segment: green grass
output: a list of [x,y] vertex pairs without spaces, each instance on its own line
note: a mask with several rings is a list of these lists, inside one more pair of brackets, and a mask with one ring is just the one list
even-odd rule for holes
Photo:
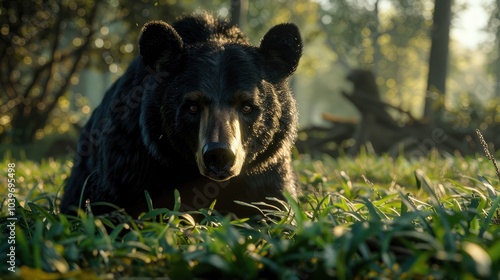
[[[328,277],[343,279],[365,278],[406,279],[425,278],[498,279],[500,275],[500,213],[499,179],[491,162],[485,156],[442,158],[434,154],[426,158],[411,160],[362,154],[355,158],[324,159],[318,162],[302,156],[294,162],[299,178],[302,194],[297,201],[289,200],[289,212],[274,212],[275,217],[259,221],[233,220],[213,214],[209,209],[201,210],[206,219],[195,223],[189,213],[180,213],[174,209],[155,209],[136,220],[118,213],[112,215],[97,217],[83,213],[77,218],[57,214],[54,202],[57,194],[70,170],[71,162],[44,161],[40,164],[27,161],[16,162],[16,241],[16,274],[6,272],[7,253],[7,201],[3,202],[0,217],[1,240],[0,269],[2,277],[42,279],[72,278],[76,279],[113,278],[132,276],[167,276],[173,279],[254,279],[259,278],[278,279],[322,279]],[[0,162],[0,184],[7,185],[7,159]],[[6,197],[6,189],[1,187],[2,197]]]

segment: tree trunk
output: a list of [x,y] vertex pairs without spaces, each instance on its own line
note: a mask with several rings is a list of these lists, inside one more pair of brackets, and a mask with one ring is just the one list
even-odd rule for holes
[[375,26],[373,27],[372,34],[372,38],[374,51],[373,58],[373,65],[372,69],[374,73],[378,73],[379,68],[378,68],[381,58],[381,56],[380,45],[378,41],[380,37],[380,30],[379,9],[379,0],[376,0],[374,6],[374,10]]
[[[495,82],[494,86],[495,96],[500,98],[500,23],[497,27],[496,33],[496,37],[497,57],[495,63]],[[495,16],[497,20],[500,20],[500,0],[496,0],[496,9]]]
[[231,0],[231,17],[230,19],[231,25],[237,26],[242,30],[244,30],[244,25],[246,21],[246,17],[248,8],[248,0]]
[[448,63],[449,41],[449,37],[451,18],[451,10],[452,0],[435,0],[435,4],[433,18],[433,27],[431,33],[431,47],[429,59],[429,66],[427,90],[425,99],[424,118],[425,119],[433,124],[439,119],[439,115],[444,105],[445,92],[446,88],[446,82]]

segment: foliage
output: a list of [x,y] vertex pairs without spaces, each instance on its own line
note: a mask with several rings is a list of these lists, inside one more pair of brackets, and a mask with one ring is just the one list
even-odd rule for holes
[[27,3],[20,1],[2,1],[0,6],[1,30],[0,61],[2,61],[0,69],[1,82],[0,89],[7,94],[0,95],[2,118],[0,122],[0,140],[7,142],[25,143],[34,140],[44,127],[51,115],[52,110],[57,107],[61,97],[65,94],[71,85],[78,83],[78,77],[74,76],[83,66],[95,31],[94,27],[97,15],[97,6],[88,1],[69,2],[65,1],[34,1]]
[[[441,158],[434,154],[425,159],[410,160],[362,154],[356,158],[326,159],[314,162],[306,157],[295,161],[303,193],[298,202],[290,200],[290,212],[275,212],[273,217],[256,221],[243,219],[235,220],[218,216],[209,210],[201,210],[203,221],[197,222],[192,219],[194,213],[179,213],[176,209],[155,209],[136,220],[118,213],[99,217],[81,212],[79,218],[56,214],[55,195],[69,170],[70,162],[46,161],[39,165],[29,162],[16,162],[17,193],[18,205],[15,210],[18,219],[16,233],[17,271],[14,275],[23,277],[72,278],[122,277],[134,275],[149,276],[168,276],[174,279],[201,278],[229,278],[248,279],[277,277],[295,279],[334,277],[342,279],[363,278],[473,278],[496,279],[500,270],[500,226],[498,183],[494,169],[485,157],[469,158]],[[6,233],[6,205],[2,210],[1,228],[3,241]],[[4,253],[0,257],[1,270],[5,271],[6,257]],[[7,159],[0,164],[2,170],[7,170]],[[1,252],[6,250],[6,244],[2,244]],[[0,177],[3,185],[6,177]]]
[[430,18],[432,3],[428,1],[409,2],[405,1],[390,1],[390,7],[381,9],[379,1],[324,1],[320,13],[318,25],[325,34],[327,43],[337,55],[337,60],[343,67],[369,69],[375,72],[377,76],[377,82],[385,99],[392,104],[414,111],[418,116],[422,107],[419,99],[425,92],[425,84],[430,42],[428,34],[432,25]]
[[[0,7],[2,43],[0,47],[0,73],[2,78],[0,88],[7,94],[0,96],[1,103],[0,110],[3,116],[0,120],[0,140],[7,143],[12,142],[18,144],[28,143],[36,139],[41,139],[55,127],[62,133],[68,132],[73,124],[79,129],[79,122],[83,115],[89,114],[90,108],[75,95],[65,95],[80,81],[79,72],[86,67],[105,69],[113,74],[121,71],[121,65],[118,61],[130,62],[133,56],[139,27],[131,28],[133,24],[141,21],[141,26],[149,16],[157,18],[161,16],[171,20],[179,13],[178,4],[167,5],[164,0],[159,7],[158,2],[130,3],[126,1],[80,1],[29,1],[3,1]],[[70,120],[61,125],[61,118]],[[72,102],[72,109],[67,105]]]

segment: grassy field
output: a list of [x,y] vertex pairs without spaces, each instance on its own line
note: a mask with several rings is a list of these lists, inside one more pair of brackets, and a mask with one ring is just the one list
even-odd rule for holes
[[[289,201],[289,212],[273,212],[274,217],[257,221],[235,220],[218,216],[208,209],[199,211],[206,217],[200,223],[195,222],[189,213],[180,213],[175,209],[155,209],[136,220],[118,213],[102,217],[83,214],[77,218],[57,214],[56,197],[71,167],[71,161],[44,161],[39,164],[27,161],[15,161],[16,206],[12,213],[17,218],[15,232],[10,226],[9,200],[4,199],[0,214],[1,237],[0,274],[2,278],[49,279],[69,278],[80,279],[113,278],[136,276],[164,277],[174,279],[320,279],[332,277],[340,279],[500,279],[500,211],[499,180],[492,162],[482,155],[467,158],[457,157],[443,158],[433,154],[426,158],[411,160],[363,154],[355,158],[325,158],[319,162],[301,156],[294,161],[302,191],[299,201]],[[4,198],[8,195],[9,160],[5,158],[0,164],[0,192]],[[15,273],[9,272],[11,255],[10,235],[15,235]]]

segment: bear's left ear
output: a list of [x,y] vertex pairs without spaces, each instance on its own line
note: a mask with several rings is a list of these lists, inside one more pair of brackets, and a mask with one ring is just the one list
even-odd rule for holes
[[158,64],[175,64],[179,59],[184,48],[182,39],[174,29],[174,28],[162,21],[150,21],[144,25],[139,36],[139,51],[145,65],[155,68],[159,66]]
[[259,51],[265,58],[267,63],[270,67],[271,73],[268,73],[271,79],[275,79],[280,80],[288,77],[296,70],[302,53],[302,42],[299,30],[297,26],[290,23],[280,24],[273,27],[268,31],[261,41]]

